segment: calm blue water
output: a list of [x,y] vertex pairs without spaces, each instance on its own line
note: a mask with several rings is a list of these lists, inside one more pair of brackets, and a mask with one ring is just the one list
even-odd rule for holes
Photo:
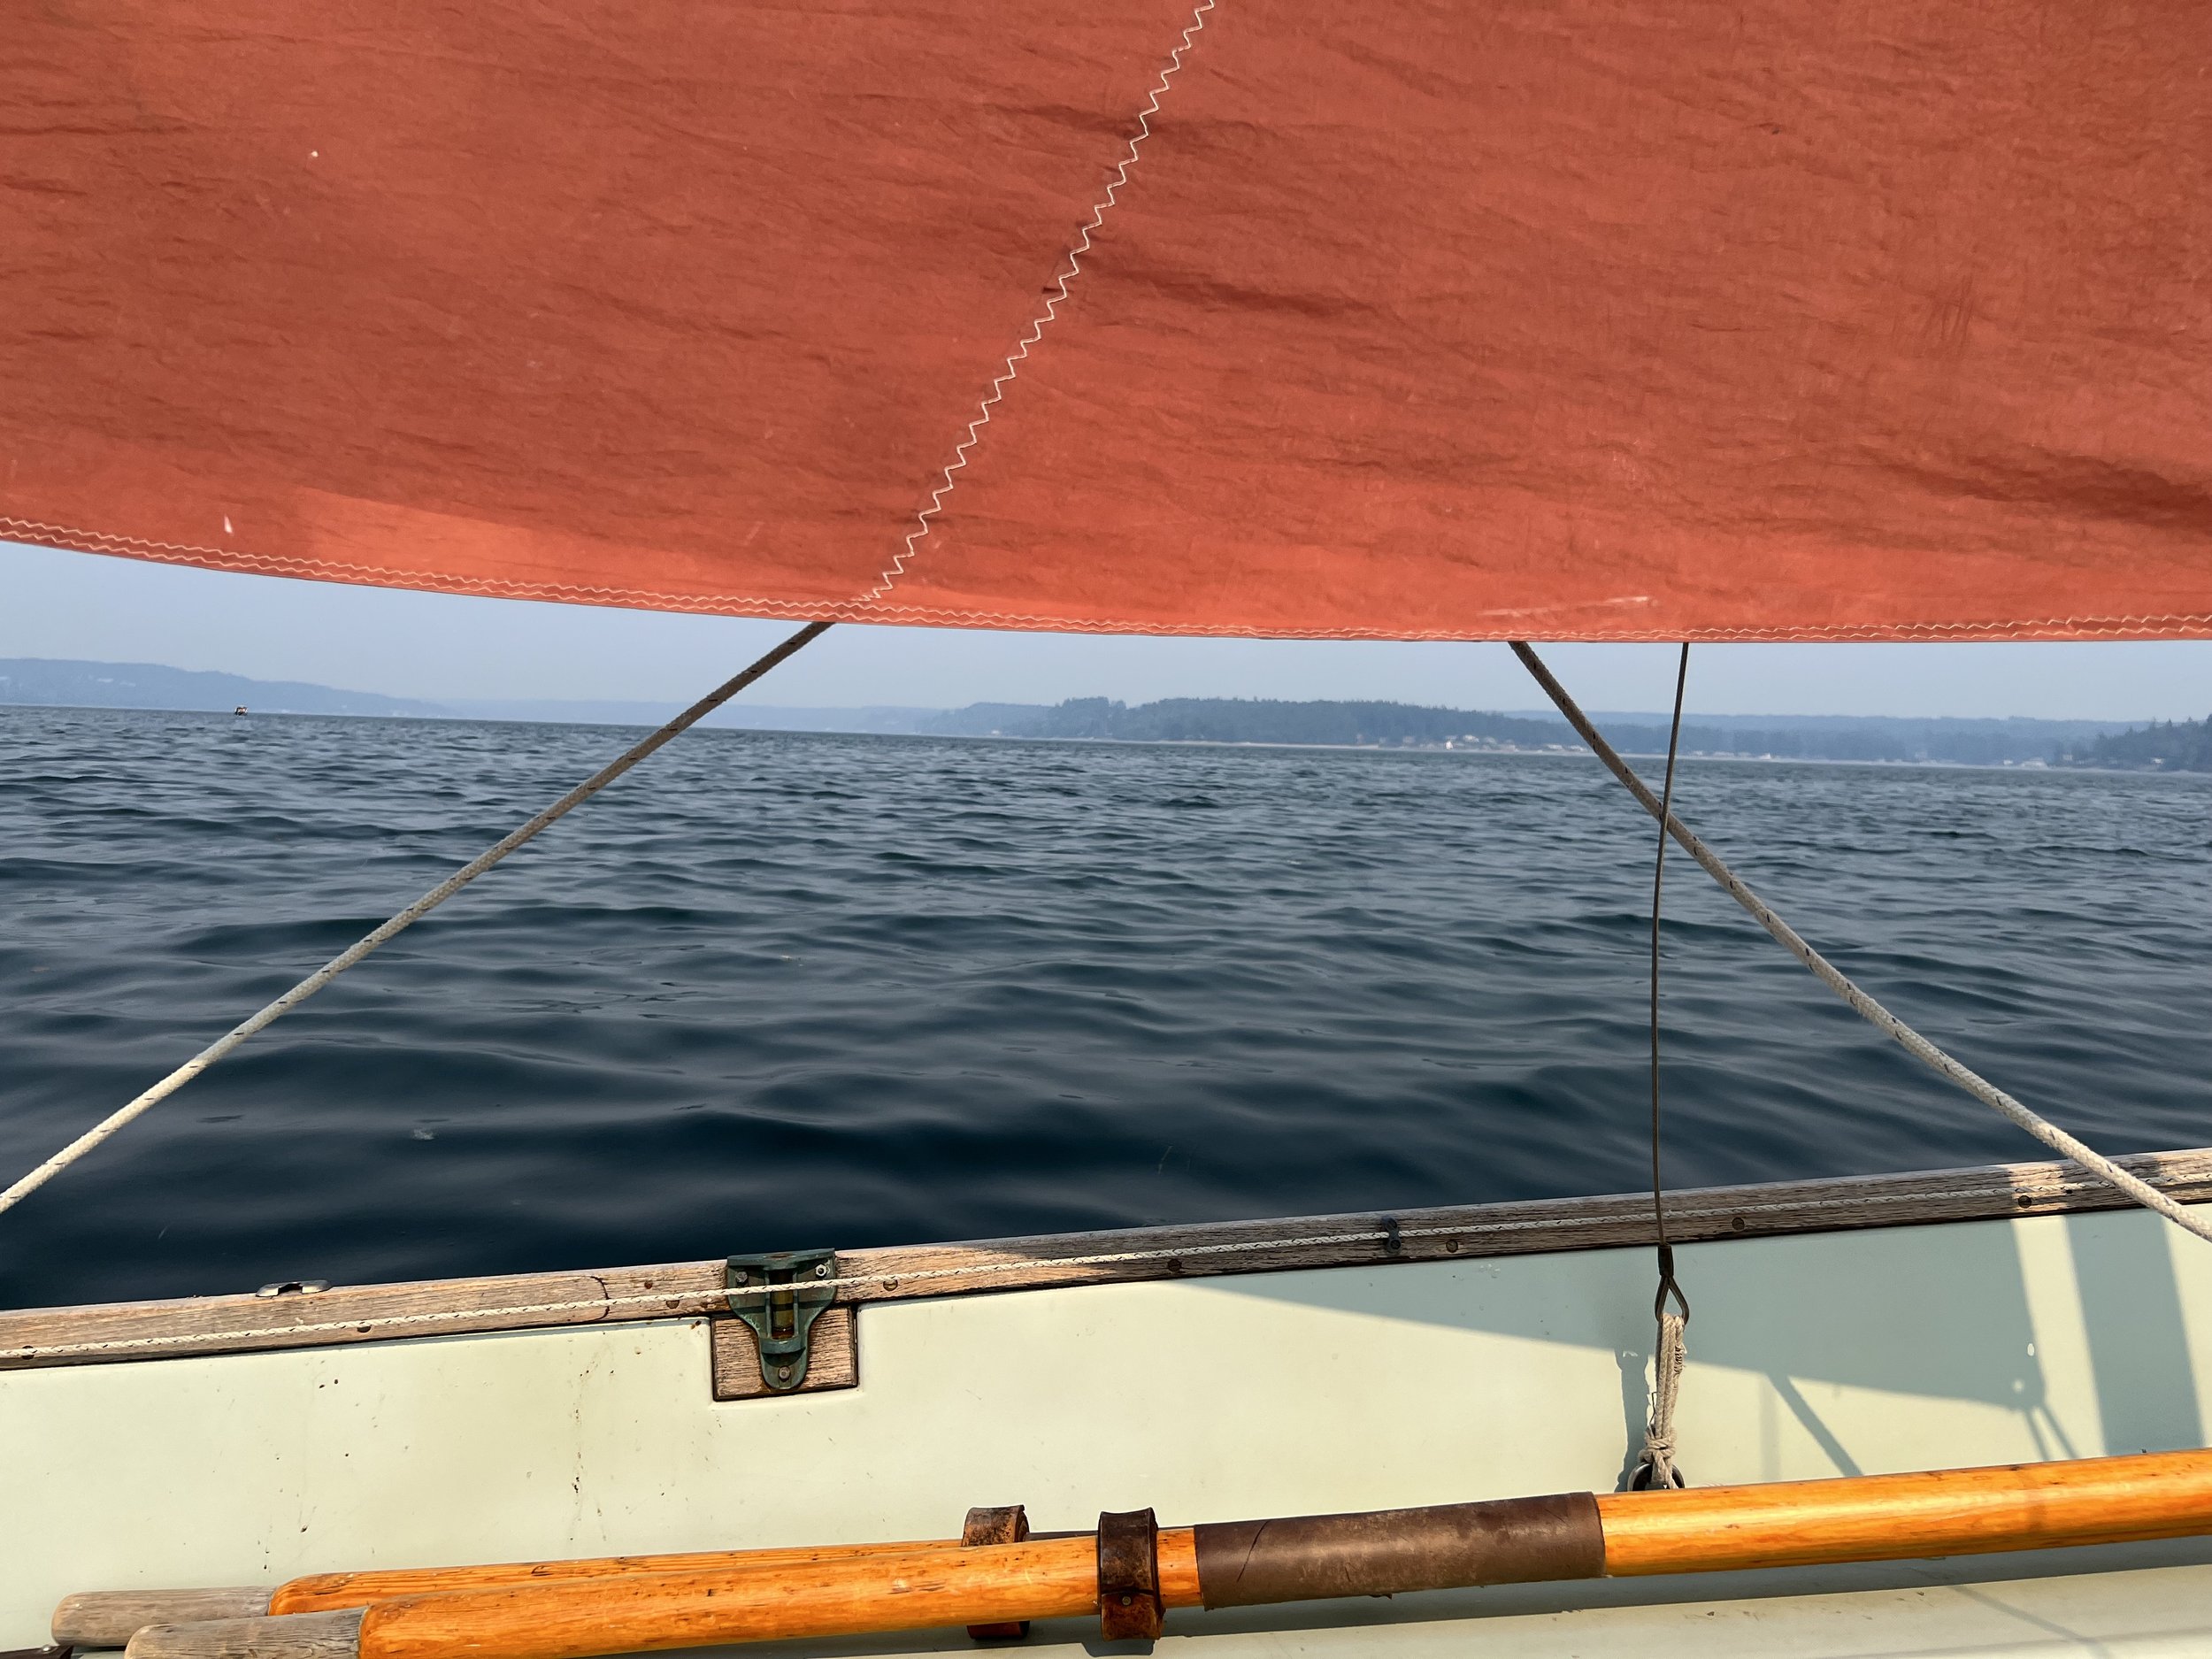
[[[0,1305],[226,1291],[295,1277],[345,1281],[707,1257],[735,1251],[1624,1190],[1644,1179],[1643,955],[1651,833],[1620,788],[1584,759],[1060,745],[706,732],[690,735],[0,1222]],[[11,1179],[568,787],[627,740],[600,728],[0,709],[0,1165]],[[2111,1150],[2212,1143],[2212,780],[1709,763],[1686,765],[1682,809],[1799,927],[1911,1020],[2024,1097]],[[2039,1156],[2039,1148],[1873,1036],[1682,861],[1671,881],[1670,1179],[1683,1184],[1857,1172]]]

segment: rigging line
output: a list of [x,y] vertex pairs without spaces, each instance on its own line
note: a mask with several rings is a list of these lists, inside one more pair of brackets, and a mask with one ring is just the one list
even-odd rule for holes
[[569,812],[834,626],[818,620],[801,628],[745,669],[671,719],[399,912],[0,1193],[0,1212],[8,1210],[364,958]]
[[1510,648],[1595,755],[1666,830],[1758,924],[1859,1015],[1948,1081],[2140,1204],[2200,1239],[2212,1242],[2212,1218],[2200,1217],[1993,1085],[1904,1023],[1832,964],[1756,895],[1706,844],[1668,810],[1603,738],[1528,644],[1515,641]]
[[1678,661],[1655,847],[1650,926],[1649,996],[1650,1142],[1652,1198],[1658,1281],[1654,1303],[1655,1334],[1650,1409],[1640,1460],[1628,1484],[1632,1490],[1680,1488],[1687,1484],[1674,1460],[1674,1420],[1686,1356],[1686,1329],[1690,1315],[1689,1303],[1677,1277],[1674,1254],[1666,1226],[1662,1161],[1661,995],[1663,895],[1668,838],[1665,826],[1671,818],[1690,647],[1683,642]]
[[1666,1228],[1662,1165],[1661,1055],[1661,958],[1663,890],[1668,837],[1663,825],[1671,818],[1690,647],[1686,641],[1680,649],[1663,789],[1659,831],[1655,861],[1649,955],[1650,1151],[1653,1204],[1660,1282],[1654,1314],[1663,1318],[1664,1304],[1671,1294],[1685,1320],[1689,1315],[1688,1302],[1676,1279],[1673,1252]]

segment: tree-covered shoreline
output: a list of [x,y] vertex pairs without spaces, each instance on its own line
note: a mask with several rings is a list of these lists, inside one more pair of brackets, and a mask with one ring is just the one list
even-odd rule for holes
[[[1047,704],[980,703],[930,716],[918,729],[941,734],[1068,741],[1240,743],[1533,752],[1581,752],[1580,741],[1557,717],[1479,711],[1383,702],[1174,698],[1135,706],[1102,697]],[[1685,723],[1681,746],[1686,755],[1743,758],[2035,766],[2062,764],[2061,756],[2124,730],[2121,722],[2000,719],[1774,716],[1694,718]],[[1644,755],[1664,749],[1668,737],[1664,716],[1614,713],[1594,716],[1617,748]]]
[[2066,766],[2112,770],[2212,772],[2212,718],[2198,721],[2157,722],[2130,731],[2097,736],[2062,750],[2058,763]]

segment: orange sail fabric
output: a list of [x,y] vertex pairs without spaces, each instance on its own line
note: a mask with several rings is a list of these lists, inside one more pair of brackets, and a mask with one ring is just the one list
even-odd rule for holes
[[319,580],[672,610],[964,626],[1308,636],[1765,639],[2212,635],[2212,12],[2200,0],[1652,4],[1638,0],[46,0],[8,9],[0,63],[0,538]]

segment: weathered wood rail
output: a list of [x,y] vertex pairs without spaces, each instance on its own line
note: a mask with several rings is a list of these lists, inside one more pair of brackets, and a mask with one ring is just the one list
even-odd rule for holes
[[[730,1398],[760,1390],[749,1333],[728,1317],[720,1260],[579,1272],[531,1274],[0,1312],[0,1370],[133,1361],[580,1325],[716,1316],[717,1393]],[[875,1302],[1057,1286],[1619,1248],[1653,1240],[1647,1194],[1057,1234],[986,1241],[841,1251],[835,1288],[840,1310]],[[2070,1164],[2052,1162],[1686,1190],[1669,1195],[1669,1230],[1678,1243],[2126,1208],[2126,1199]],[[2212,1148],[2126,1157],[2125,1166],[2184,1202],[2212,1202]],[[850,1386],[851,1319],[824,1330],[824,1371],[809,1386]]]

